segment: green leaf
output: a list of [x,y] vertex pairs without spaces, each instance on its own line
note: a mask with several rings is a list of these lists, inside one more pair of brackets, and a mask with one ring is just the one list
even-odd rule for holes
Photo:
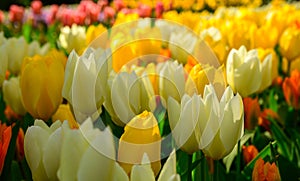
[[22,174],[20,168],[20,167],[17,161],[13,160],[11,164],[11,181],[18,181],[22,180]]
[[[225,164],[227,173],[229,172],[232,164],[234,160],[237,155],[237,144],[236,144],[231,153],[225,157],[223,159],[223,163]],[[254,136],[254,134],[252,131],[251,133],[248,133],[244,134],[244,135],[241,139],[241,146],[245,144],[250,138]]]
[[31,42],[32,38],[31,39],[32,25],[25,23],[27,24],[23,24],[22,29],[22,33],[27,42]]
[[275,97],[274,93],[275,95],[273,88],[270,92],[269,99],[269,104],[270,104],[269,108],[276,112],[278,111],[277,99],[276,101]]

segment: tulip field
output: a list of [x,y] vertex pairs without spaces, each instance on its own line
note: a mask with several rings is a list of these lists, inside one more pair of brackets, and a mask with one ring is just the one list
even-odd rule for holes
[[37,181],[56,180],[69,181],[73,180],[134,181],[225,181],[230,180],[261,181],[300,180],[300,3],[296,1],[228,0],[141,0],[82,0],[77,4],[43,5],[43,1],[35,0],[10,5],[8,10],[0,10],[0,181],[32,180]]

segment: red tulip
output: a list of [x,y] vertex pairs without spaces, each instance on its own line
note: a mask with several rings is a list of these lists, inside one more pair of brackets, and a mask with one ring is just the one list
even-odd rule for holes
[[285,79],[282,85],[284,96],[288,105],[289,105],[296,109],[300,109],[299,97],[300,95],[300,73],[298,70],[294,70],[291,74],[291,76],[286,78]]
[[1,175],[3,168],[5,159],[9,145],[11,138],[12,134],[12,130],[11,126],[8,126],[7,128],[6,124],[2,124],[0,121],[0,175]]

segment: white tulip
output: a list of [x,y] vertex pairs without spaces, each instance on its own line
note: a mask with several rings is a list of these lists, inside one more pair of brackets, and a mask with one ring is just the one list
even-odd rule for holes
[[35,120],[34,126],[29,127],[26,132],[24,140],[24,150],[26,159],[31,170],[33,180],[57,180],[56,172],[58,168],[59,159],[60,151],[59,153],[61,142],[61,122],[59,121],[54,122],[49,128],[42,120]]
[[3,88],[4,100],[8,106],[9,105],[12,109],[13,111],[20,115],[25,115],[26,111],[23,104],[22,99],[21,91],[19,83],[19,77],[13,77],[8,80],[5,80],[3,83]]
[[194,95],[191,97],[185,94],[183,97],[180,104],[173,98],[168,99],[168,114],[173,136],[178,146],[185,152],[192,153],[200,149],[208,156],[214,159],[219,159],[229,154],[237,142],[243,134],[244,124],[244,114],[242,98],[238,94],[234,96],[231,88],[228,86],[222,96],[220,102],[212,84],[205,87],[203,98],[199,95]]
[[227,82],[235,92],[239,92],[242,97],[246,97],[253,93],[266,88],[271,84],[271,77],[272,61],[270,56],[266,57],[266,59],[261,63],[258,57],[257,50],[254,49],[247,52],[246,47],[242,46],[238,49],[240,50],[232,49],[230,52],[227,59],[226,69],[227,77]]
[[25,56],[27,55],[28,45],[24,37],[21,37],[17,38],[13,37],[13,38],[8,39],[6,45],[6,49],[8,57],[8,70],[13,74],[18,75],[20,71],[22,62]]
[[108,70],[106,58],[107,53],[100,49],[95,50],[91,49],[87,49],[87,50],[82,56],[78,56],[75,51],[72,51],[68,58],[65,73],[65,80],[62,92],[63,97],[67,99],[72,106],[75,116],[78,122],[82,122],[88,117],[92,117],[93,120],[96,120],[101,113],[101,107],[104,101],[104,96],[106,93],[106,89],[108,73],[107,74]]
[[158,65],[159,69],[159,93],[162,97],[167,103],[168,97],[172,97],[178,101],[180,101],[185,92],[185,72],[183,66],[176,61],[175,62],[167,61],[169,62],[162,63]]
[[8,61],[7,52],[5,44],[1,45],[0,43],[0,56],[1,54],[0,61],[0,89],[2,85],[2,84],[5,79],[6,73],[8,66]]
[[50,45],[51,44],[47,43],[42,46],[40,46],[40,45],[37,41],[33,41],[28,45],[28,49],[27,56],[33,56],[38,54],[39,55],[45,55],[50,49]]
[[85,28],[81,26],[77,26],[76,24],[73,24],[71,28],[68,26],[61,28],[59,38],[59,43],[69,54],[74,48],[76,52],[79,53],[85,48],[86,37]]

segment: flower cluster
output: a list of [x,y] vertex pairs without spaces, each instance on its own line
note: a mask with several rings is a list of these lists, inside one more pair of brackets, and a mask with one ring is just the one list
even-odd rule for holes
[[89,0],[83,0],[77,5],[53,5],[44,7],[41,1],[34,0],[28,8],[12,5],[8,12],[0,12],[0,180],[151,180],[248,180],[296,180],[300,178],[300,117],[299,113],[300,77],[300,3],[287,3],[283,1],[273,1],[264,6],[261,0],[226,1],[204,0],[173,1],[165,0],[154,1],[100,0],[96,3]]

